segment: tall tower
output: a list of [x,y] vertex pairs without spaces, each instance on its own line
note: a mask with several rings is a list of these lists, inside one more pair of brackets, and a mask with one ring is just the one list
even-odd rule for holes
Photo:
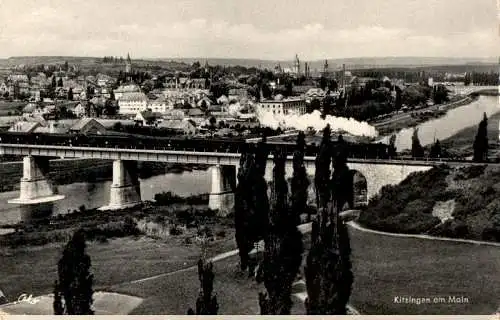
[[323,73],[325,78],[326,77],[328,76],[328,70],[329,66],[328,64],[328,60],[325,60]]
[[126,74],[130,74],[132,71],[132,64],[131,59],[129,53],[127,53],[127,57],[126,61],[125,72]]
[[298,78],[300,75],[300,61],[298,55],[296,54],[294,66],[294,67],[295,70]]

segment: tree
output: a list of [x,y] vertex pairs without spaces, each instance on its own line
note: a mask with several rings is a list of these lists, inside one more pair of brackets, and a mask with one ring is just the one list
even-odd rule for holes
[[62,78],[59,78],[58,82],[57,83],[58,88],[59,87],[63,87],[63,82]]
[[415,128],[413,132],[412,139],[412,150],[411,150],[413,159],[414,158],[420,158],[424,157],[424,150],[419,140],[418,133],[418,128]]
[[59,294],[63,299],[63,307],[59,307],[57,300],[54,301],[55,311],[60,313],[64,308],[64,314],[71,315],[91,315],[95,313],[91,310],[93,290],[92,291],[93,276],[90,272],[91,263],[90,258],[85,252],[86,245],[85,242],[85,236],[83,230],[78,230],[68,242],[58,263],[58,275],[59,279],[55,287],[56,298]]
[[488,136],[487,134],[488,120],[485,112],[483,118],[479,124],[478,130],[473,144],[474,153],[473,157],[473,161],[478,162],[483,162],[487,161],[488,155]]
[[394,133],[390,138],[389,140],[388,153],[391,158],[396,156],[397,155],[396,151],[397,151],[395,144],[396,140],[396,136]]
[[196,302],[196,314],[191,307],[188,311],[188,315],[195,315],[193,314],[202,315],[216,315],[218,311],[219,307],[216,295],[212,295],[213,289],[214,274],[212,270],[213,266],[212,262],[206,263],[201,259],[199,259],[198,264],[198,273],[200,284],[200,290],[199,295]]
[[[347,154],[342,146],[334,153],[330,152],[328,133],[325,127],[322,146],[316,161],[316,172],[321,176],[327,176],[317,184],[320,201],[317,218],[312,224],[311,241],[311,248],[307,257],[305,272],[306,284],[308,297],[305,302],[307,315],[316,315],[346,314],[346,308],[351,292],[353,280],[353,275],[351,269],[350,255],[351,251],[349,237],[346,225],[340,220],[339,213],[344,203],[349,200],[347,196],[347,191],[342,191],[345,187],[344,183],[351,177],[347,165]],[[328,178],[330,169],[329,165],[333,153],[334,171],[330,182]]]
[[449,90],[443,85],[439,85],[433,88],[433,99],[435,104],[441,104],[450,100],[448,96]]
[[236,243],[239,251],[240,263],[240,267],[242,271],[247,269],[249,262],[249,253],[252,248],[251,242],[250,217],[251,196],[250,175],[253,173],[255,164],[253,155],[250,149],[242,152],[240,159],[240,166],[238,172],[238,183],[235,192],[235,233]]
[[293,214],[288,207],[288,191],[287,182],[285,178],[285,170],[286,154],[284,150],[276,149],[274,156],[274,160],[273,179],[271,191],[271,202],[272,207],[270,211],[269,224],[269,228],[264,241],[265,245],[264,258],[262,264],[263,279],[267,294],[259,293],[259,302],[262,314],[285,315],[290,314],[292,305],[291,295],[292,291],[292,285],[299,271],[302,260],[303,245],[302,240],[302,235],[298,229]]
[[74,99],[73,90],[72,88],[69,88],[68,93],[68,100],[72,101]]
[[[293,157],[293,174],[291,184],[291,195],[292,201],[291,208],[293,215],[293,217],[296,221],[296,225],[300,223],[300,215],[303,214],[307,206],[308,191],[309,183],[310,183],[307,174],[304,164],[304,159],[305,137],[304,133],[301,131],[298,135],[296,145],[296,150]],[[308,222],[310,219],[310,214],[308,217]]]
[[51,83],[51,88],[54,89],[55,89],[57,85],[56,80],[55,74],[52,78]]
[[432,158],[440,158],[442,154],[442,150],[439,139],[438,138],[432,146],[430,150],[429,157]]
[[316,202],[318,208],[325,207],[330,199],[330,194],[328,188],[330,174],[331,154],[331,130],[329,124],[323,129],[323,135],[318,155],[316,158],[315,165],[316,165],[315,176]]
[[64,64],[64,69],[66,72],[69,71],[69,66],[68,61],[65,61]]
[[214,132],[216,129],[216,124],[217,122],[215,117],[213,116],[212,115],[209,119],[209,125],[210,123],[209,129],[210,127],[211,134],[213,137]]

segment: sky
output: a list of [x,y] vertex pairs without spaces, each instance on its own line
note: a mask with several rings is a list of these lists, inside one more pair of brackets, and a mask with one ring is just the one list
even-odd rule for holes
[[413,56],[426,57],[495,57],[499,55],[500,32],[498,4],[500,0],[250,0],[13,0],[0,0],[0,57],[44,55],[71,56],[126,56],[128,51],[133,58],[187,58],[191,57],[268,59],[273,60],[291,60],[296,54],[308,60],[359,57]]

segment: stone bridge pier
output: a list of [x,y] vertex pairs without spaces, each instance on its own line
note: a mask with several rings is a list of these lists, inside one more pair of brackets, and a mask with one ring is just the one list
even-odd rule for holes
[[141,204],[140,181],[139,183],[137,168],[137,162],[130,160],[114,160],[113,165],[113,178],[110,190],[110,196],[109,205],[99,208],[99,210],[117,210],[136,206]]
[[19,198],[8,200],[8,203],[18,204],[21,205],[21,213],[24,220],[50,215],[52,211],[53,202],[64,199],[64,196],[56,194],[55,188],[47,177],[49,172],[49,158],[43,157],[27,156],[23,158],[23,175],[20,181],[20,194]]
[[225,216],[234,210],[235,197],[234,192],[236,188],[236,167],[227,165],[217,165],[210,168],[211,172],[211,190],[209,196],[209,208],[213,210],[218,210],[220,215]]

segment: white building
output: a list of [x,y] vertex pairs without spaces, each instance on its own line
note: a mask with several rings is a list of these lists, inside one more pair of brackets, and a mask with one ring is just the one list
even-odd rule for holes
[[140,93],[141,91],[140,87],[138,85],[134,84],[130,84],[126,85],[123,85],[114,90],[115,99],[117,99],[117,100],[123,96],[124,94],[133,93]]
[[165,99],[159,99],[155,100],[149,100],[148,104],[148,108],[153,112],[165,114],[166,113],[170,110],[172,110],[174,106],[169,100]]
[[264,100],[258,103],[257,108],[259,113],[269,113],[275,115],[302,115],[306,113],[306,103],[304,99],[299,99],[293,98],[295,99],[271,100]]
[[118,100],[119,111],[117,112],[120,114],[124,114],[133,115],[137,114],[137,112],[146,110],[148,107],[148,101],[147,97],[144,93],[140,92],[132,92],[128,93],[123,93]]

